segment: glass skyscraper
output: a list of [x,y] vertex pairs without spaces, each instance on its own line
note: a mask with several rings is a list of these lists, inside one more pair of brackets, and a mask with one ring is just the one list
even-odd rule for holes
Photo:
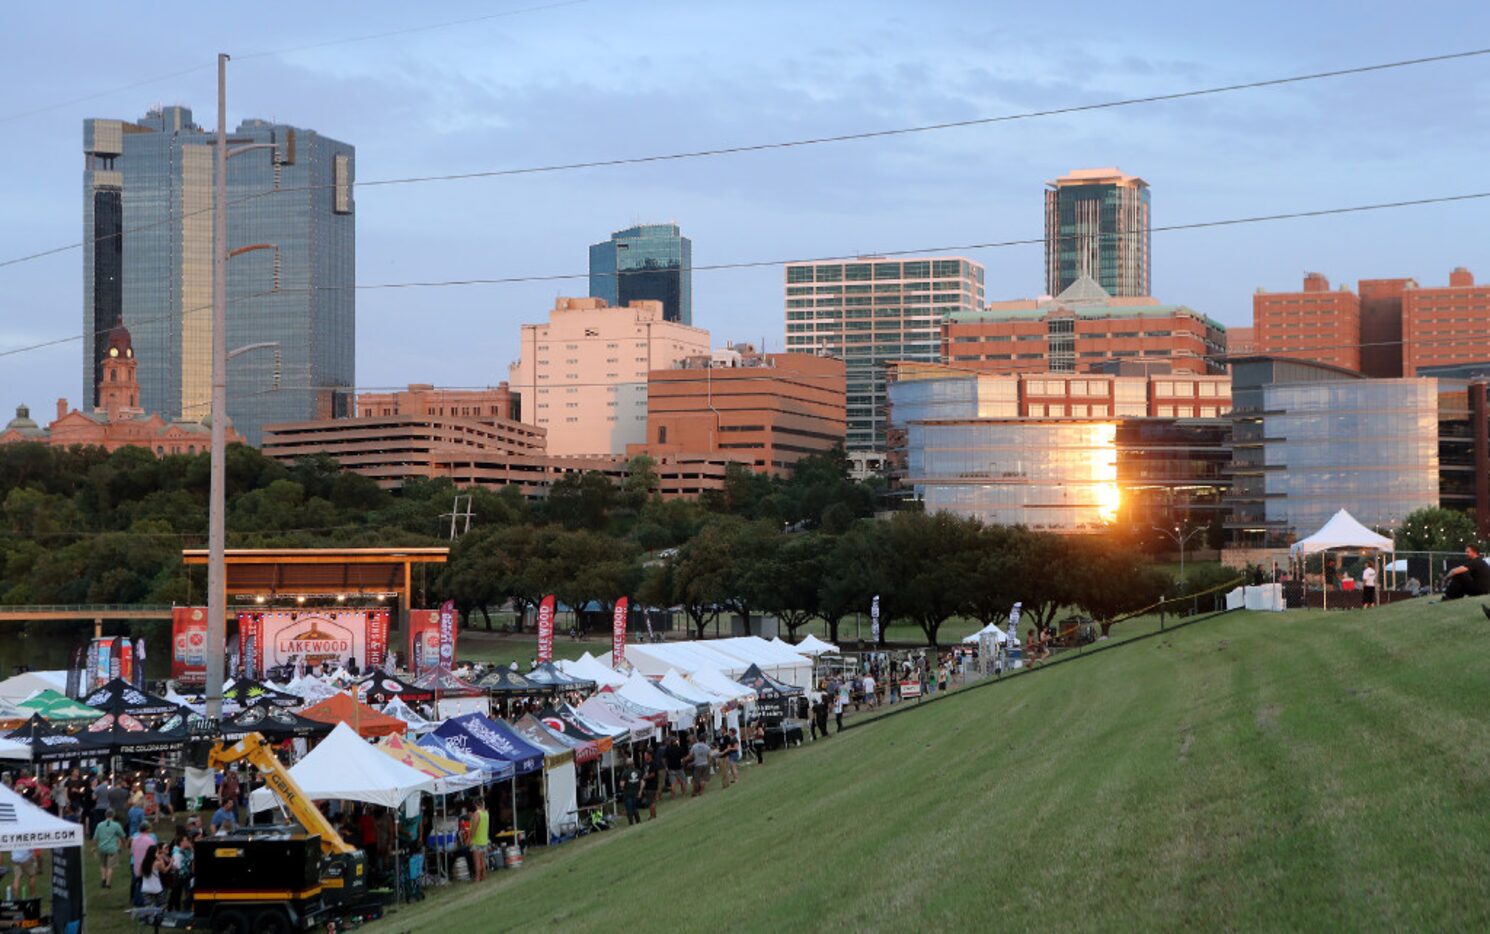
[[815,353],[843,358],[847,366],[847,447],[857,464],[878,468],[874,461],[886,451],[885,362],[898,360],[939,361],[942,322],[949,314],[980,310],[984,297],[984,266],[960,257],[916,257],[894,260],[867,258],[856,261],[805,262],[786,265],[786,344],[788,352]]
[[[251,118],[228,134],[227,392],[229,417],[247,441],[258,444],[265,424],[346,415],[355,381],[355,222],[353,213],[354,147],[307,130]],[[84,120],[84,398],[96,400],[102,335],[121,322],[130,329],[138,361],[142,408],[169,418],[200,419],[210,412],[215,134],[195,125],[188,107],[156,107],[138,121]]]
[[1149,187],[1143,179],[1125,174],[1115,168],[1076,170],[1048,183],[1045,199],[1045,243],[1048,295],[1059,295],[1084,275],[1094,279],[1111,297],[1151,296],[1150,261],[1151,220]]
[[677,224],[655,224],[637,226],[614,232],[610,239],[591,245],[589,274],[590,296],[604,299],[611,306],[621,307],[634,300],[653,300],[663,302],[664,320],[692,325],[691,280],[692,262],[690,238],[682,236]]

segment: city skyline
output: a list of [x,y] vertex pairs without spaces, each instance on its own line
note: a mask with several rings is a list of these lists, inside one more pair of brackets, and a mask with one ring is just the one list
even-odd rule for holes
[[[1118,165],[1144,178],[1161,193],[1157,225],[1456,193],[1487,133],[1472,63],[1451,63],[1274,89],[876,142],[523,178],[358,189],[361,284],[555,274],[577,278],[509,286],[367,291],[360,296],[359,382],[366,387],[433,381],[447,385],[495,385],[517,353],[517,324],[550,306],[554,294],[583,295],[586,244],[624,218],[675,217],[696,243],[696,264],[804,258],[1040,237],[1042,182],[1076,166]],[[992,27],[970,6],[908,39],[893,7],[876,25],[850,29],[828,50],[815,38],[785,43],[765,23],[741,25],[738,43],[706,58],[696,54],[696,37],[712,20],[705,10],[681,10],[648,36],[646,62],[576,64],[563,80],[525,76],[559,47],[598,51],[636,18],[598,2],[575,8],[539,11],[458,30],[234,60],[229,70],[229,124],[257,113],[356,141],[363,179],[458,172],[750,143],[1081,104],[1457,50],[1452,40],[1472,24],[1458,11],[1428,9],[1404,29],[1370,13],[1347,17],[1327,50],[1296,35],[1264,38],[1266,16],[1223,15],[1220,33],[1184,27],[1160,6],[1112,28],[1076,75],[1039,51],[1039,15],[1021,14]],[[113,90],[170,68],[211,62],[202,40],[235,52],[344,38],[345,22],[312,10],[287,33],[235,10],[213,19],[167,4],[59,56],[24,42],[0,69],[8,77],[0,117],[107,90],[105,97],[11,120],[26,135],[3,190],[19,222],[0,232],[0,260],[78,240],[77,125],[84,115],[138,112],[140,100],[209,101],[211,69],[137,89]],[[1228,325],[1248,324],[1253,288],[1288,289],[1305,269],[1326,269],[1340,282],[1381,274],[1436,280],[1447,267],[1483,268],[1481,213],[1459,205],[1154,236],[1156,290]],[[0,350],[72,335],[82,297],[81,262],[74,251],[3,269],[10,311],[0,315]],[[718,334],[782,345],[778,268],[700,272],[694,283],[696,323]],[[46,412],[56,396],[76,397],[80,342],[0,359],[0,400]],[[988,267],[988,298],[1034,297],[1044,291],[1040,248],[1029,246],[970,253]],[[1423,94],[1445,98],[1466,118],[1448,129],[1414,107]],[[60,27],[55,12],[20,10],[16,35],[43,37]],[[1390,140],[1338,117],[1364,108],[1399,131]],[[1322,121],[1332,128],[1280,153],[1267,140]],[[380,27],[418,24],[391,5],[370,11]],[[808,25],[838,23],[830,10],[793,11]],[[73,55],[111,61],[108,71],[68,68]],[[745,107],[725,122],[715,102],[727,98]],[[150,35],[150,55],[117,52]],[[997,61],[961,53],[999,49]]]

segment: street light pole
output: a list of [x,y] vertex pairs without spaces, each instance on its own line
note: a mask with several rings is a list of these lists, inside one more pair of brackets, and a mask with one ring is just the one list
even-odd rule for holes
[[1180,567],[1179,580],[1182,584],[1185,579],[1185,552],[1188,541],[1205,530],[1204,526],[1197,527],[1184,534],[1181,526],[1175,526],[1172,530],[1160,527],[1154,526],[1154,530],[1160,532],[1175,541],[1180,552]]
[[226,65],[230,56],[221,52],[218,57],[218,114],[215,160],[215,198],[213,246],[212,371],[210,463],[207,650],[206,655],[206,715],[213,719],[221,718],[226,646],[225,497],[226,385],[227,354],[226,349],[226,180],[227,139],[226,134]]

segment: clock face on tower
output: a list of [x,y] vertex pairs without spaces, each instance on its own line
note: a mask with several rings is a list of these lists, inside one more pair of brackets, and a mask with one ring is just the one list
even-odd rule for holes
[[119,351],[117,347],[110,347],[109,350],[109,354],[111,357],[115,357],[119,356]]

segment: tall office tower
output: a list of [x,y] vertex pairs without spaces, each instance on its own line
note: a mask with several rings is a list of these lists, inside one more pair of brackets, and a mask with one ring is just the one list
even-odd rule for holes
[[786,344],[788,352],[813,353],[841,357],[846,363],[848,428],[846,445],[858,472],[879,470],[886,445],[885,362],[898,360],[939,361],[942,323],[950,314],[980,310],[984,296],[984,266],[960,257],[915,257],[891,260],[868,257],[854,262],[831,261],[790,263],[786,267]]
[[662,302],[664,320],[688,325],[692,324],[691,282],[692,260],[690,239],[681,235],[678,224],[654,224],[636,226],[615,232],[610,239],[590,246],[589,293],[591,297],[602,298],[612,307],[625,308],[633,301],[646,300]]
[[[355,378],[355,223],[353,212],[354,147],[308,130],[250,118],[228,135],[227,393],[229,418],[249,443],[258,444],[263,424],[348,415]],[[194,124],[188,107],[157,107],[136,122],[92,118],[84,121],[84,398],[97,401],[105,334],[120,323],[129,327],[140,361],[141,407],[169,418],[201,419],[210,412],[215,134]]]
[[1058,295],[1084,275],[1092,278],[1112,297],[1146,296],[1151,294],[1150,193],[1148,184],[1140,178],[1124,174],[1116,168],[1078,169],[1048,183],[1045,197],[1046,288],[1049,295]]

